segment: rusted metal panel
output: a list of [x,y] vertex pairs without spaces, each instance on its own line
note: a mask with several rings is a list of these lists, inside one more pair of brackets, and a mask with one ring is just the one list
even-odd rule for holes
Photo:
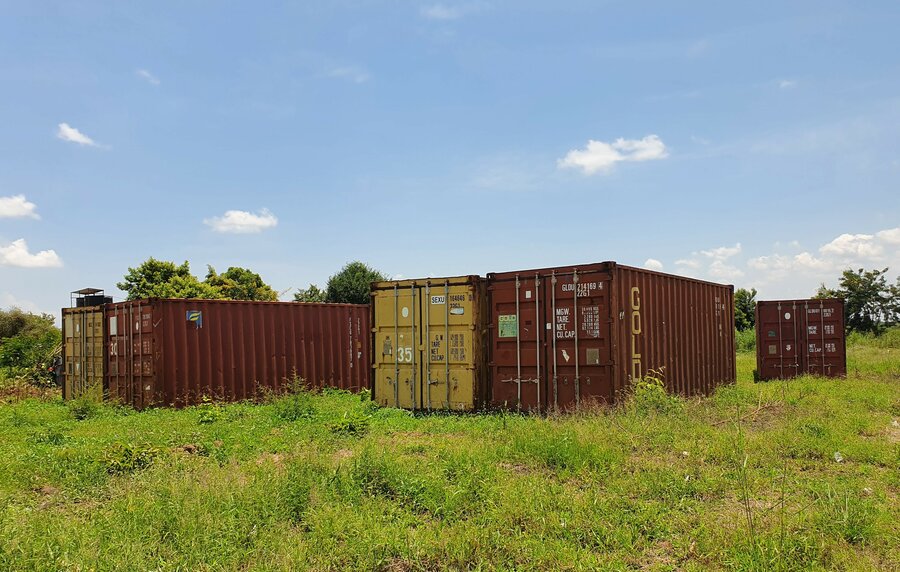
[[196,403],[204,396],[229,401],[258,398],[267,391],[278,392],[295,373],[314,388],[332,387],[358,391],[369,388],[369,311],[366,305],[200,300],[148,299],[106,305],[106,378],[110,398],[140,408],[156,405],[184,406]]
[[78,397],[88,390],[102,391],[104,382],[103,333],[103,309],[97,306],[84,307],[62,308],[62,355],[64,374],[62,389],[64,400]]
[[662,377],[670,391],[684,395],[707,394],[715,387],[735,380],[733,287],[604,262],[583,265],[489,274],[491,405],[499,407],[516,407],[528,410],[571,409],[585,402],[612,402],[633,380],[646,375],[652,370]]
[[833,298],[829,299],[818,299],[759,301],[756,308],[757,369],[760,380],[786,379],[805,374],[833,377],[842,377],[846,375],[846,346],[844,316],[844,300]]
[[483,289],[483,279],[477,276],[377,282],[372,285],[373,367],[374,398],[379,404],[410,409],[470,411],[479,407],[485,402],[485,391],[489,388],[486,378],[484,351],[484,332],[486,301]]

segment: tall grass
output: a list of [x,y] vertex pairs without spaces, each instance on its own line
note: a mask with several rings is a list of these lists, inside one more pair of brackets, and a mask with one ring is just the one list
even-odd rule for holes
[[0,408],[0,570],[592,570],[603,569],[694,570],[895,569],[900,556],[898,489],[900,390],[895,376],[900,360],[893,349],[851,345],[851,374],[842,380],[803,377],[782,383],[752,383],[753,354],[738,354],[739,381],[704,399],[682,399],[660,394],[651,379],[620,406],[550,417],[504,414],[414,416],[399,410],[379,409],[357,395],[336,391],[315,394],[299,390],[261,405],[245,403],[138,412],[100,404],[83,416],[59,399],[24,399]]

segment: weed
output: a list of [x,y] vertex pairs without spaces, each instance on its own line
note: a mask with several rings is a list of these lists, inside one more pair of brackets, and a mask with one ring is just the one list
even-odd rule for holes
[[159,449],[146,443],[138,444],[115,443],[106,449],[104,456],[104,463],[109,474],[128,474],[145,469],[150,466],[159,455]]
[[201,400],[201,404],[197,406],[198,412],[198,423],[203,424],[211,424],[223,418],[225,414],[225,408],[222,404],[215,402],[207,396],[203,396]]
[[87,395],[83,395],[69,401],[67,405],[71,416],[75,419],[81,421],[89,419],[95,416],[99,413],[101,406],[99,402],[91,396]]
[[340,435],[345,435],[359,437],[364,435],[369,431],[370,421],[370,416],[358,413],[345,413],[339,419],[326,424],[327,429],[332,433]]
[[306,381],[295,376],[290,382],[288,394],[274,401],[274,411],[276,416],[283,420],[292,422],[311,418],[315,415],[315,411],[313,395],[306,388]]
[[642,378],[634,381],[631,394],[628,401],[628,406],[633,410],[643,414],[654,413],[666,414],[680,410],[683,404],[679,398],[670,394],[666,389],[664,380],[663,370],[651,370]]

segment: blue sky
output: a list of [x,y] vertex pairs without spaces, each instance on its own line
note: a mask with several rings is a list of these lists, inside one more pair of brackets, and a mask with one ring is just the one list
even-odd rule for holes
[[412,2],[371,0],[285,3],[191,2],[0,2],[0,305],[57,312],[73,289],[91,285],[112,291],[127,269],[150,257],[189,262],[202,278],[207,265],[252,267],[279,291],[323,282],[346,262],[358,258],[394,276],[453,275],[610,260],[760,289],[762,298],[808,295],[848,265],[900,269],[900,8],[898,2],[536,2],[524,1]]

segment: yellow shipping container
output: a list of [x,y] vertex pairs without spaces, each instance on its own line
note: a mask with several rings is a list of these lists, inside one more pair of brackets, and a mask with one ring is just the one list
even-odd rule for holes
[[372,285],[373,364],[374,400],[381,405],[411,409],[472,411],[485,403],[487,386],[485,356],[485,334],[486,298],[482,278],[475,276],[378,282]]
[[103,323],[104,317],[102,305],[92,307],[66,308],[62,310],[63,359],[64,369],[63,397],[67,399],[78,397],[83,394],[87,389],[103,388],[104,363],[103,340]]

